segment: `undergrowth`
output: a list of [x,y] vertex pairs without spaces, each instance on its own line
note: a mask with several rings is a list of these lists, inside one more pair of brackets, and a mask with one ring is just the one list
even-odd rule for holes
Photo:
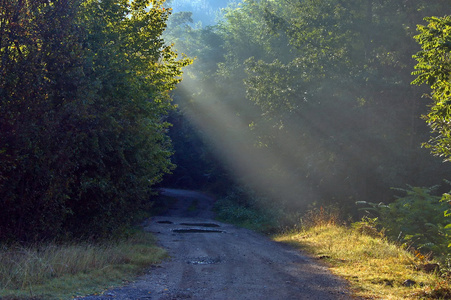
[[216,218],[221,221],[229,223],[263,233],[268,233],[276,231],[280,227],[279,220],[280,212],[276,209],[262,209],[257,203],[261,203],[261,199],[257,198],[257,196],[250,194],[239,188],[235,188],[225,197],[215,202],[214,210],[216,213]]
[[142,272],[151,265],[158,262],[167,255],[164,250],[155,246],[155,239],[150,233],[138,232],[122,240],[92,244],[88,243],[74,244],[63,244],[53,243],[25,247],[16,245],[0,246],[0,299],[70,299],[74,296],[98,292],[107,287],[120,284]]
[[356,296],[368,299],[451,299],[451,287],[449,283],[449,277],[446,272],[440,272],[439,265],[416,252],[388,240],[383,233],[376,228],[373,220],[367,218],[350,226],[342,225],[333,213],[326,213],[320,209],[308,213],[306,222],[300,228],[277,236],[275,240],[290,244],[299,249],[311,254],[314,258],[327,264],[333,273],[346,279],[349,283]]
[[385,234],[389,239],[397,241],[405,245],[415,248],[425,254],[429,253],[445,264],[451,257],[451,248],[447,245],[451,245],[451,224],[451,217],[447,212],[450,206],[447,199],[443,200],[443,196],[435,195],[439,186],[427,187],[418,187],[408,186],[408,189],[395,189],[404,194],[391,203],[387,204],[381,203],[373,203],[362,201],[357,202],[362,208],[368,216],[372,217],[378,227],[385,229]]

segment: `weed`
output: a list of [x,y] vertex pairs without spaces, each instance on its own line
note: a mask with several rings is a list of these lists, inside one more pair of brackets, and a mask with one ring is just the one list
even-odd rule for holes
[[337,207],[332,206],[324,207],[322,206],[318,208],[314,208],[308,211],[301,219],[301,227],[305,228],[316,227],[320,227],[338,224],[340,219],[340,213]]

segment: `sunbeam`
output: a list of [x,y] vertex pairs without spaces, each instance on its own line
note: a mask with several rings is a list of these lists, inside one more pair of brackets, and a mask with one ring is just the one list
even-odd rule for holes
[[[336,204],[355,214],[357,201],[391,202],[394,193],[391,188],[412,184],[434,184],[440,169],[447,169],[420,148],[422,139],[427,138],[427,129],[418,116],[425,105],[420,103],[420,90],[409,85],[411,55],[399,40],[411,43],[410,32],[395,31],[398,41],[380,38],[379,47],[375,47],[374,37],[365,34],[376,27],[386,31],[386,23],[395,29],[401,24],[395,19],[387,18],[383,12],[392,11],[392,5],[371,7],[381,19],[367,20],[368,6],[363,3],[353,6],[341,4],[324,6],[309,0],[302,5],[297,1],[257,1],[244,1],[230,6],[223,11],[223,21],[212,27],[191,26],[188,19],[169,30],[170,34],[178,33],[175,43],[179,50],[197,58],[193,65],[186,70],[184,80],[176,92],[176,101],[184,115],[213,147],[217,157],[233,172],[233,177],[253,190],[290,211],[304,211],[308,206]],[[422,19],[420,13],[414,18]],[[409,10],[402,13],[413,13]]]

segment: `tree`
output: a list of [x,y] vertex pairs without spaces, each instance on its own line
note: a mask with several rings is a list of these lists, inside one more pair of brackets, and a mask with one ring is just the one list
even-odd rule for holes
[[422,49],[414,57],[418,62],[414,69],[418,70],[412,73],[418,77],[411,83],[419,85],[426,83],[432,88],[432,92],[430,96],[433,102],[428,113],[422,117],[428,124],[435,136],[423,145],[431,149],[433,154],[444,158],[445,161],[451,161],[451,16],[445,16],[443,17],[429,17],[424,19],[429,22],[426,26],[418,25],[419,35],[415,36],[416,41],[421,45]]
[[67,214],[65,202],[70,192],[70,187],[74,181],[72,174],[76,166],[70,155],[73,151],[70,142],[72,136],[62,128],[66,118],[73,110],[78,87],[81,83],[82,63],[81,55],[82,50],[78,42],[79,28],[73,25],[78,11],[79,1],[18,1],[2,1],[0,9],[0,97],[0,153],[0,199],[0,239],[11,238],[30,239],[39,234],[51,236],[59,230]]
[[102,236],[119,230],[133,221],[140,210],[149,205],[152,186],[174,166],[170,163],[171,147],[166,133],[168,125],[163,118],[172,107],[169,93],[180,80],[181,68],[190,63],[188,59],[177,60],[177,56],[161,37],[169,12],[163,6],[164,1],[88,0],[82,1],[70,0],[32,1],[1,1],[0,45],[1,65],[0,94],[0,119],[2,131],[0,138],[0,199],[0,239],[35,240],[64,235],[73,236]]
[[[415,34],[415,26],[426,16],[449,10],[447,1],[414,0],[407,5],[405,0],[381,1],[246,0],[228,7],[222,20],[218,25],[205,30],[190,27],[180,35],[190,54],[199,58],[190,69],[189,88],[177,90],[178,101],[193,112],[213,138],[218,137],[219,152],[232,157],[228,162],[240,162],[238,168],[257,189],[263,187],[264,195],[272,195],[274,200],[284,199],[287,208],[304,209],[307,205],[336,202],[355,210],[355,201],[364,199],[376,202],[389,201],[394,197],[390,186],[402,186],[407,183],[418,185],[432,185],[449,171],[417,145],[428,134],[427,127],[417,117],[425,108],[418,97],[423,91],[410,85],[411,77],[412,55],[418,46],[412,38]],[[217,117],[211,113],[219,110]],[[214,119],[227,121],[221,123]]]
[[408,182],[433,184],[432,177],[439,176],[436,163],[423,155],[416,142],[426,133],[416,116],[422,108],[419,101],[410,102],[420,92],[410,86],[412,51],[415,47],[413,27],[426,15],[449,8],[444,1],[431,5],[426,1],[415,1],[406,6],[404,1],[299,1],[295,0],[261,1],[250,0],[228,9],[223,22],[217,29],[224,42],[225,60],[219,64],[217,75],[221,84],[230,88],[226,97],[221,97],[222,102],[232,99],[233,103],[251,101],[257,113],[249,114],[252,143],[259,146],[255,151],[263,156],[258,174],[265,174],[266,182],[273,182],[274,194],[286,195],[281,190],[293,190],[292,194],[282,198],[291,198],[290,204],[303,206],[301,198],[310,203],[341,202],[353,207],[356,200],[374,198],[389,201],[394,193],[388,187],[403,185]]
[[[162,184],[182,188],[207,189],[217,194],[221,194],[228,191],[233,177],[215,153],[209,129],[211,123],[216,116],[209,114],[203,105],[209,103],[210,107],[220,110],[218,102],[228,101],[222,96],[227,95],[226,89],[233,90],[224,84],[223,78],[216,75],[217,64],[224,60],[223,41],[219,34],[216,26],[203,27],[193,23],[190,11],[171,14],[164,37],[174,43],[174,48],[186,54],[190,57],[195,57],[193,64],[186,68],[183,82],[172,93],[178,111],[171,113],[168,121],[173,125],[169,129],[169,135],[173,141],[174,149],[173,162],[177,163],[177,167],[170,176],[165,176]],[[223,127],[220,137],[226,135],[227,129]]]

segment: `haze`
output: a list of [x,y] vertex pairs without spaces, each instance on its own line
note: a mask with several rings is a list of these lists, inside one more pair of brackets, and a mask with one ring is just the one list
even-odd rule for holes
[[[176,159],[184,172],[174,174],[191,178],[191,186],[204,182],[199,173],[217,178],[227,177],[259,195],[264,205],[295,211],[303,211],[308,207],[330,204],[340,206],[353,215],[358,215],[357,201],[363,200],[376,203],[393,201],[395,193],[392,188],[410,185],[428,186],[441,183],[449,171],[449,166],[420,146],[428,140],[429,129],[420,117],[427,109],[428,101],[421,96],[428,89],[412,86],[414,61],[411,57],[420,49],[413,39],[416,26],[425,16],[444,13],[440,4],[431,5],[426,8],[419,3],[406,7],[399,1],[382,4],[374,2],[353,1],[348,3],[297,1],[245,1],[239,4],[233,3],[222,12],[222,21],[211,27],[198,27],[179,9],[192,7],[195,15],[199,7],[218,7],[226,1],[198,1],[194,2],[172,1],[176,9],[166,33],[166,40],[175,42],[175,48],[191,57],[196,57],[194,64],[185,70],[184,80],[175,92],[174,97],[182,115],[201,137],[196,143],[206,161],[183,160],[183,155],[189,156],[194,150],[182,143],[178,144]],[[180,139],[180,128],[176,125],[172,130]],[[222,162],[222,168],[211,167],[216,162]],[[174,182],[173,176],[168,182]]]

